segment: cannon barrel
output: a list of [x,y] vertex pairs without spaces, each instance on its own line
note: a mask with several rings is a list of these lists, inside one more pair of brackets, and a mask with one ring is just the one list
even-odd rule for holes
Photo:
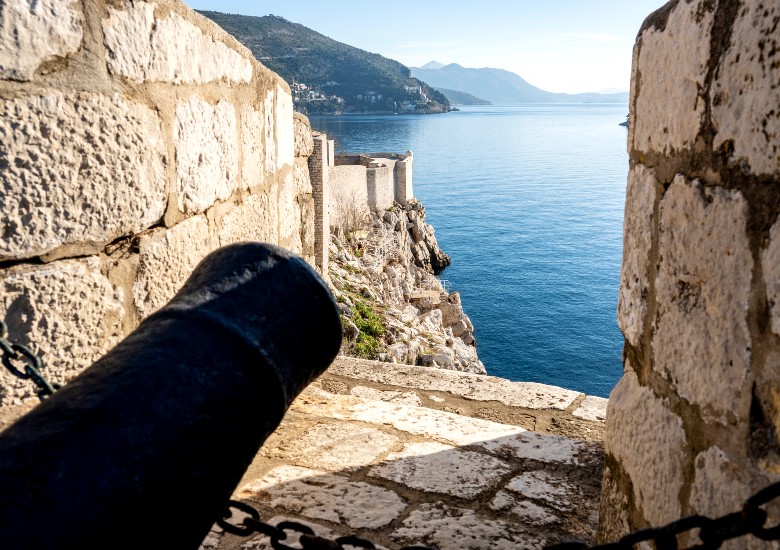
[[340,315],[330,292],[313,269],[301,259],[278,247],[251,242],[222,248],[203,260],[177,295],[101,359],[0,435],[0,548],[134,548],[197,549],[265,439],[276,428],[296,395],[329,365],[341,346]]

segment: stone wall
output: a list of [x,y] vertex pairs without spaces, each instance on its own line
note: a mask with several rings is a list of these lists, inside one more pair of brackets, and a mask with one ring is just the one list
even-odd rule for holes
[[[0,227],[0,316],[9,326],[10,338],[38,349],[46,365],[45,373],[53,382],[66,383],[136,326],[138,322],[168,300],[202,257],[219,246],[252,239],[280,244],[314,262],[315,226],[314,201],[307,160],[314,148],[305,117],[294,117],[290,89],[279,77],[254,60],[249,51],[215,25],[175,0],[151,2],[124,0],[44,0],[36,3],[0,2]],[[0,368],[0,414],[14,406],[36,401],[34,386]]]
[[334,225],[343,226],[346,222],[345,217],[353,217],[356,206],[363,211],[363,215],[367,218],[370,211],[381,210],[391,207],[395,201],[404,206],[413,196],[412,178],[413,158],[410,150],[403,154],[388,153],[344,154],[336,155],[333,163],[330,168],[330,215]]
[[[606,541],[641,527],[662,525],[680,516],[698,513],[712,517],[739,510],[746,497],[780,478],[780,226],[780,36],[777,32],[780,10],[777,2],[692,0],[671,2],[645,20],[634,49],[629,142],[630,164],[624,230],[624,249],[618,310],[619,325],[625,337],[624,375],[610,397],[607,419],[606,462],[601,513],[601,535]],[[766,547],[756,539],[740,539],[731,548]],[[770,507],[770,526],[779,523],[780,510]]]

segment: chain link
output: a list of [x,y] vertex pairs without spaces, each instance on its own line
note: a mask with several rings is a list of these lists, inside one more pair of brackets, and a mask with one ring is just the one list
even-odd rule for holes
[[[238,501],[230,500],[228,504],[223,517],[216,522],[226,532],[244,537],[257,533],[268,536],[272,547],[276,550],[295,550],[281,541],[288,539],[288,533],[296,533],[300,535],[298,542],[304,550],[344,550],[345,545],[355,548],[376,549],[375,545],[370,541],[352,535],[339,537],[333,540],[318,536],[314,532],[309,526],[293,521],[283,521],[275,526],[262,522],[259,512],[250,505]],[[233,509],[249,515],[238,523],[232,523],[228,521],[233,515]],[[408,546],[400,550],[435,550],[429,547],[418,546]]]
[[[0,319],[0,352],[2,355],[2,362],[9,372],[21,379],[31,379],[39,388],[38,394],[39,398],[44,399],[53,394],[56,390],[60,388],[60,384],[53,384],[48,381],[42,373],[44,366],[42,361],[38,355],[31,351],[28,347],[21,344],[8,341],[6,338],[8,332],[6,323]],[[18,367],[14,361],[21,363]]]
[[780,497],[780,482],[769,486],[747,499],[741,511],[729,514],[713,519],[698,515],[689,516],[675,521],[663,527],[643,529],[627,535],[616,542],[594,546],[590,546],[582,542],[566,542],[545,547],[545,550],[633,550],[636,544],[645,541],[653,541],[657,550],[678,550],[677,536],[686,532],[698,530],[698,537],[701,543],[691,547],[687,550],[712,550],[720,548],[724,541],[751,534],[765,541],[780,539],[780,525],[769,527],[764,526],[768,516],[767,511],[760,507]]

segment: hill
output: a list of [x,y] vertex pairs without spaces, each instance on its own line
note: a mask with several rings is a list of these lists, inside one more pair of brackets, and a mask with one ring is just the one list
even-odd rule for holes
[[227,14],[209,11],[198,11],[216,23],[250,49],[256,58],[287,81],[292,87],[297,111],[311,113],[370,112],[395,112],[402,111],[426,113],[449,111],[447,98],[423,82],[411,76],[409,69],[397,61],[338,42],[304,26],[273,15],[262,17]]
[[566,94],[549,92],[532,85],[515,73],[503,69],[487,68],[474,69],[464,67],[455,63],[435,68],[439,63],[434,62],[418,68],[411,68],[411,75],[425,81],[433,87],[462,91],[495,103],[560,103],[595,102],[628,103],[628,93],[602,94],[595,93],[575,94]]
[[488,105],[492,104],[491,102],[474,96],[468,93],[460,91],[443,88],[436,88],[436,90],[442,93],[448,100],[451,105]]

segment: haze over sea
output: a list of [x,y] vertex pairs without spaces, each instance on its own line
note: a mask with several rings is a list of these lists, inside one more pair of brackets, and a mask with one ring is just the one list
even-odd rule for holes
[[464,310],[474,322],[478,353],[489,374],[514,380],[541,382],[606,397],[622,373],[621,359],[622,337],[615,323],[622,244],[622,224],[628,161],[625,128],[618,125],[627,114],[628,105],[600,104],[527,104],[523,105],[460,107],[461,111],[440,115],[350,115],[335,117],[310,117],[313,127],[335,139],[337,152],[414,151],[414,194],[425,205],[428,222],[434,226],[440,247],[452,257],[452,265],[440,276],[461,294]]

